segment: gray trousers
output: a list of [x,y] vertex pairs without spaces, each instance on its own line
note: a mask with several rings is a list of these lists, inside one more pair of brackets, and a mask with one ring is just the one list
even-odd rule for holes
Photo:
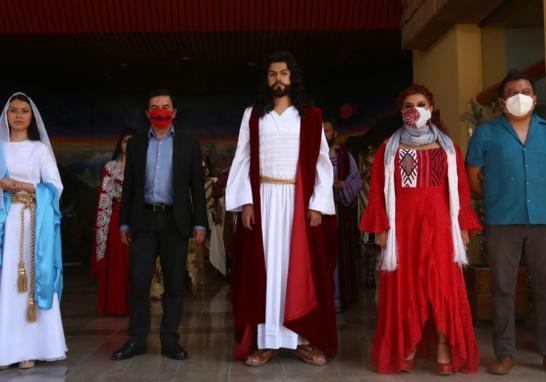
[[518,270],[522,254],[525,254],[533,285],[536,317],[536,334],[537,348],[539,353],[546,356],[546,225],[487,225],[485,229],[485,240],[488,259],[491,271],[491,284],[492,296],[494,351],[497,356],[512,355],[516,352],[515,341],[515,296]]

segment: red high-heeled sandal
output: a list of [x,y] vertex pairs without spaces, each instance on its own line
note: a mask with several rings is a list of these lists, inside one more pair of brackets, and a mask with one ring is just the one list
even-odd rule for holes
[[414,356],[414,358],[406,360],[403,360],[402,371],[405,372],[410,372],[414,370],[416,363],[416,359]]
[[[446,363],[438,362],[437,363],[437,370],[438,374],[446,376],[446,375],[450,375],[455,373],[455,370],[453,365],[451,361]],[[439,343],[438,345],[448,346],[449,348],[449,343]]]
[[452,363],[451,362],[447,363],[443,363],[437,362],[437,370],[438,374],[443,375],[451,375],[455,373],[455,371]]

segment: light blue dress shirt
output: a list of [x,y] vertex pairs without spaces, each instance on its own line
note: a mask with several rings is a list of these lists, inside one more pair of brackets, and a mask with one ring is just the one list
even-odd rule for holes
[[173,184],[172,179],[174,130],[171,126],[169,133],[162,139],[159,140],[151,127],[148,134],[149,138],[146,165],[146,174],[144,194],[144,201],[148,204],[158,204],[173,205]]

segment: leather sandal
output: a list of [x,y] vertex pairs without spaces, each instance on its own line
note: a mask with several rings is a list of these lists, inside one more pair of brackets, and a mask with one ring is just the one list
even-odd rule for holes
[[306,363],[318,366],[321,366],[327,363],[326,359],[323,352],[319,350],[315,347],[310,345],[299,345],[296,350],[293,351],[296,356],[301,360]]
[[270,359],[274,357],[278,352],[278,350],[268,349],[258,349],[248,356],[244,363],[245,365],[253,367],[257,367],[262,366],[268,363]]
[[34,368],[35,364],[36,363],[32,360],[27,360],[25,361],[20,361],[18,365],[19,369],[29,369]]

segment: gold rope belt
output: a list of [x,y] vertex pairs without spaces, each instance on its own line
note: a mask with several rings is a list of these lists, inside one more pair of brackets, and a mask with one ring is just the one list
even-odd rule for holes
[[[12,195],[12,204],[22,204],[23,206],[21,213],[21,233],[19,250],[18,277],[17,288],[19,293],[23,293],[28,291],[28,299],[27,320],[30,322],[36,322],[36,308],[34,296],[36,278],[35,265],[35,228],[36,224],[35,203],[35,195],[23,192],[20,192]],[[29,290],[25,268],[24,257],[25,227],[25,210],[29,209],[31,216],[31,235],[30,242],[31,246],[30,261],[30,271],[31,277]]]
[[277,178],[265,176],[260,176],[260,179],[261,183],[275,184],[280,185],[291,185],[296,183],[296,179],[287,179]]

